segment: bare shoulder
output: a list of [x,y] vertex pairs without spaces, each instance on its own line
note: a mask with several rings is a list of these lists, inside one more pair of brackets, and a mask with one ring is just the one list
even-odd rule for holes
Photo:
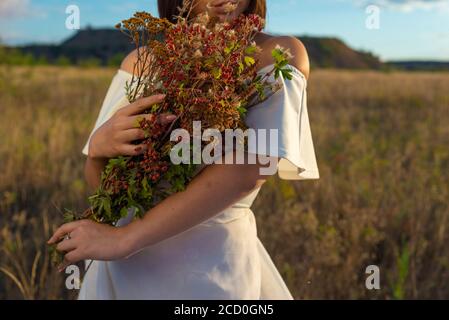
[[269,65],[272,60],[271,51],[278,45],[284,48],[289,49],[293,57],[290,61],[290,64],[294,66],[304,74],[307,79],[310,73],[310,64],[308,54],[306,49],[304,45],[298,38],[291,36],[270,36],[267,40],[263,42],[261,46],[263,50],[261,61],[261,66]]
[[120,68],[122,70],[132,74],[134,71],[134,64],[136,63],[138,56],[137,49],[135,49],[126,56],[122,62]]

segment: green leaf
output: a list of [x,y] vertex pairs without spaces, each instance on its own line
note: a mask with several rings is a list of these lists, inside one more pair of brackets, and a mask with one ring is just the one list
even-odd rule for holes
[[242,73],[244,70],[244,64],[241,62],[239,62],[239,73]]
[[235,42],[232,42],[229,46],[224,49],[225,54],[228,55],[232,52],[231,51],[235,48]]
[[284,61],[284,57],[281,50],[279,49],[273,49],[272,52],[272,56],[275,60],[278,63],[282,61],[283,59]]
[[216,60],[212,57],[209,58],[204,61],[206,62],[204,62],[206,67],[210,67],[214,65],[215,61]]
[[120,157],[110,159],[107,166],[107,169],[111,170],[114,167],[118,167],[124,169],[126,168],[126,158],[122,156],[118,156]]
[[284,61],[280,61],[277,65],[277,67],[282,68],[284,67],[289,63],[288,60],[282,60]]
[[249,55],[254,54],[256,51],[256,46],[250,46],[245,49],[245,53]]
[[143,198],[148,199],[152,197],[152,190],[149,185],[147,177],[146,176],[142,179],[141,184],[143,190],[141,191],[142,195]]
[[107,215],[110,217],[112,216],[112,213],[110,201],[108,198],[104,198],[102,201],[102,205]]
[[142,217],[143,215],[144,213],[145,215],[145,210],[143,206],[139,204],[137,204],[135,205],[137,212],[136,210],[136,214],[138,217]]
[[238,107],[237,109],[239,113],[243,116],[246,115],[247,111],[247,109],[243,107]]
[[285,78],[289,80],[292,80],[293,78],[291,73],[293,72],[289,69],[282,69],[282,74],[283,78]]
[[216,79],[220,79],[220,78],[222,74],[222,73],[221,69],[217,68],[216,68],[212,70],[212,74]]
[[189,71],[191,68],[191,64],[189,63],[185,65],[183,65],[183,69],[186,71]]
[[126,207],[122,207],[122,209],[120,211],[120,216],[123,218],[127,216],[128,214],[128,209]]
[[244,60],[247,66],[250,66],[255,64],[255,60],[254,58],[249,56],[245,56]]
[[280,69],[276,69],[275,72],[275,79],[278,79],[280,74]]

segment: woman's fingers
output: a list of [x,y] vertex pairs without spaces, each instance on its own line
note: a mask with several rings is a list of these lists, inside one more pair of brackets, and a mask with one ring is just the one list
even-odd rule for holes
[[158,103],[162,102],[165,97],[165,95],[153,95],[155,96],[145,97],[147,98],[142,98],[127,106],[121,109],[116,113],[118,113],[129,116],[133,115],[137,115],[142,113],[149,107],[157,103]]
[[75,249],[76,248],[76,244],[74,240],[72,239],[64,239],[63,241],[59,242],[57,246],[56,247],[57,250],[60,251],[67,252]]
[[82,221],[75,221],[77,222],[72,222],[65,224],[64,224],[58,228],[51,238],[48,240],[48,244],[52,244],[59,240],[61,238],[75,229],[81,222]]
[[129,130],[125,130],[119,133],[120,139],[121,141],[125,143],[129,143],[136,140],[140,140],[145,138],[145,131],[141,129],[127,129]]
[[71,263],[64,258],[63,262],[61,263],[57,266],[58,272],[61,272],[65,270]]
[[162,125],[165,125],[170,123],[176,119],[177,117],[178,116],[171,114],[166,113],[159,115],[157,118],[157,122]]
[[120,146],[118,152],[119,150],[120,155],[127,156],[136,156],[142,154],[147,150],[148,146],[145,144],[134,145],[132,144],[124,144]]
[[65,256],[65,259],[69,264],[78,262],[79,261],[83,259],[85,257],[82,255],[82,251],[78,249],[68,252]]
[[64,270],[70,265],[82,260],[83,260],[83,256],[81,255],[81,251],[77,249],[76,249],[69,252],[64,256],[64,260],[63,261],[57,268],[58,268],[58,272],[62,272]]
[[151,114],[142,114],[140,115],[132,116],[128,117],[126,121],[126,125],[125,129],[138,128],[140,127],[140,123],[142,119],[151,120],[154,116]]
[[[143,119],[151,120],[155,116],[151,114],[140,114],[142,115],[133,116],[129,117],[124,124],[124,129],[139,128],[140,126],[140,121]],[[165,125],[170,123],[176,119],[176,115],[171,114],[167,113],[163,113],[163,114],[158,115],[156,119],[156,122],[162,125]]]

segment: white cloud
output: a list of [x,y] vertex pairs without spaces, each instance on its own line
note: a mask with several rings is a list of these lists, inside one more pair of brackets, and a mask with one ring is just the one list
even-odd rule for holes
[[30,0],[1,0],[0,3],[0,18],[5,19],[9,19],[23,17],[28,16],[31,10],[30,5]]

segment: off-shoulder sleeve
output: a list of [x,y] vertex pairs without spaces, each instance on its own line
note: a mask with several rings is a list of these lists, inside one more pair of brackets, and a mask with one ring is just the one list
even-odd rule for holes
[[118,70],[113,79],[109,87],[93,129],[90,134],[86,143],[82,151],[83,155],[88,155],[88,151],[90,140],[94,132],[108,120],[116,111],[125,106],[129,104],[129,103],[126,97],[126,90],[125,92],[126,81],[130,79],[131,75],[127,73],[122,70]]
[[[248,153],[261,154],[280,158],[278,165],[278,174],[280,178],[288,180],[296,180],[319,179],[319,172],[317,164],[312,136],[311,127],[309,121],[307,103],[307,81],[304,75],[297,69],[291,65],[293,79],[289,80],[279,77],[276,81],[282,82],[282,88],[262,103],[250,108],[247,115],[246,122],[248,126],[256,131],[256,139],[249,142],[248,147]],[[260,136],[257,129],[266,129],[266,137]],[[261,148],[261,143],[266,145]]]

